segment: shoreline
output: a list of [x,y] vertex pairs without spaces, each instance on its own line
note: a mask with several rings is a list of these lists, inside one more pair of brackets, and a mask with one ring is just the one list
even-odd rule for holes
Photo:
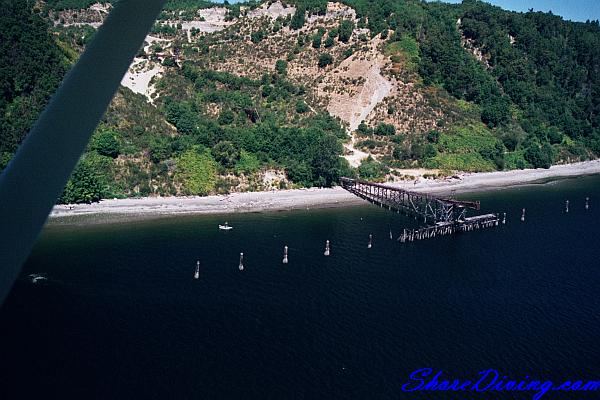
[[[302,209],[341,207],[366,204],[365,201],[351,194],[340,187],[284,190],[264,192],[235,193],[228,195],[216,195],[204,197],[156,197],[104,200],[98,203],[67,205],[55,205],[49,217],[49,223],[66,222],[76,217],[102,217],[95,223],[109,223],[134,219],[140,219],[187,215],[210,214],[222,214],[283,211]],[[451,178],[439,179],[423,179],[407,182],[385,183],[391,186],[427,193],[444,194],[457,193],[470,193],[532,184],[564,178],[600,174],[600,159],[578,163],[554,166],[549,169],[539,169],[504,171],[481,173],[464,173]]]

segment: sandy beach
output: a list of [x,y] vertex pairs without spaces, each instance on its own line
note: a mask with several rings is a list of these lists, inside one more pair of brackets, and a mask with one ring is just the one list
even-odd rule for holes
[[[335,207],[365,204],[364,201],[352,195],[339,187],[328,189],[317,188],[247,193],[240,193],[202,197],[162,197],[104,200],[99,203],[55,206],[50,216],[51,220],[58,220],[62,218],[91,215],[109,216],[125,218],[141,218],[188,214],[219,214]],[[437,179],[421,179],[414,182],[390,183],[389,185],[415,191],[441,194],[474,192],[536,183],[542,181],[600,173],[600,160],[555,166],[549,169],[521,170],[482,173],[460,174],[455,178]]]

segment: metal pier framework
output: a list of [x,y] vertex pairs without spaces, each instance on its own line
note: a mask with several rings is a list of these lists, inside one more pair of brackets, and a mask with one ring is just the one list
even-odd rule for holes
[[396,212],[412,216],[416,219],[422,219],[424,223],[429,225],[417,230],[405,230],[398,240],[402,242],[431,238],[436,236],[469,231],[476,229],[498,226],[500,218],[498,214],[488,214],[471,217],[467,217],[467,210],[480,211],[480,202],[462,201],[444,197],[440,197],[402,189],[390,186],[342,177],[341,182],[342,187],[351,193],[372,203]]

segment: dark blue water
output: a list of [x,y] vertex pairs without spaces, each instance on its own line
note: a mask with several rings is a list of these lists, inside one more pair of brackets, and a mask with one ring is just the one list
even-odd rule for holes
[[[402,245],[389,239],[390,227],[396,236],[415,221],[369,205],[351,208],[221,216],[197,216],[94,226],[56,225],[47,226],[10,297],[0,310],[0,398],[201,398],[288,399],[292,398],[531,399],[533,393],[403,393],[401,388],[413,370],[427,367],[443,371],[447,379],[474,379],[481,370],[493,368],[512,379],[600,380],[600,177],[596,176],[467,196],[482,201],[483,211],[508,212],[507,226]],[[600,393],[553,393],[543,398],[563,399],[600,398]],[[236,228],[230,232],[219,231],[216,226],[226,219]],[[283,245],[290,246],[288,266],[281,263]],[[192,280],[197,258],[201,261],[200,280]],[[323,257],[325,239],[331,241],[331,258]],[[239,252],[245,252],[245,271],[238,271]],[[48,279],[32,283],[29,274],[41,274]],[[520,223],[520,209],[527,207],[527,221]],[[367,249],[368,234],[374,235],[373,249]],[[570,199],[570,213],[564,214],[564,200]],[[591,197],[590,210],[584,210],[585,196]]]

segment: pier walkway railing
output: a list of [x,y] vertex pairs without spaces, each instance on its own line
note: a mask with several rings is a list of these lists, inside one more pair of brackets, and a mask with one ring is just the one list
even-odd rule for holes
[[480,203],[472,201],[463,201],[411,191],[391,186],[348,178],[342,177],[341,184],[344,189],[370,202],[387,208],[391,210],[422,218],[425,223],[444,223],[461,221],[466,217],[466,209],[480,210]]

